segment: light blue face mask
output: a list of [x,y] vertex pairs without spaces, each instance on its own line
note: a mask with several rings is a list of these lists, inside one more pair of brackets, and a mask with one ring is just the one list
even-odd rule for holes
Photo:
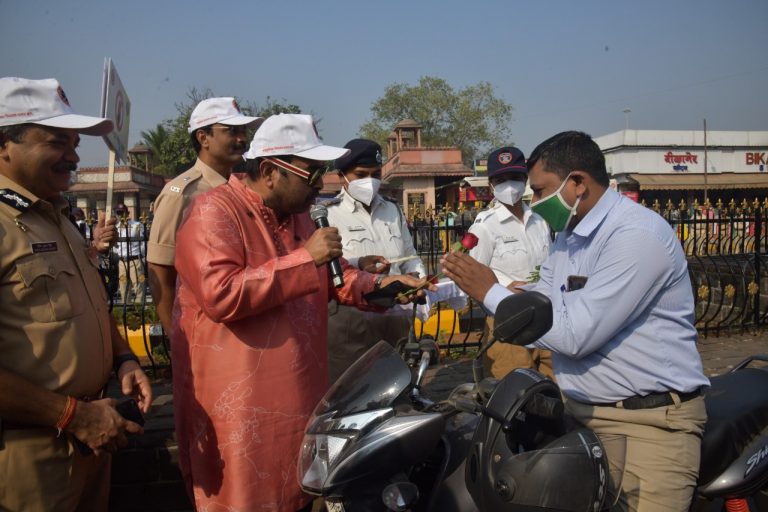
[[575,214],[581,198],[577,197],[575,204],[571,207],[566,203],[561,194],[561,192],[571,175],[570,172],[555,192],[530,205],[531,210],[541,216],[550,226],[554,232],[561,232],[567,227],[571,218]]

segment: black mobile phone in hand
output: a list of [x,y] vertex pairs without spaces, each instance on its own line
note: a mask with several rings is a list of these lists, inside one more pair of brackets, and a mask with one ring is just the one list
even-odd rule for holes
[[131,421],[140,425],[140,426],[144,426],[145,422],[143,415],[140,410],[137,403],[134,399],[129,399],[117,404],[116,409],[124,419]]
[[[115,408],[122,417],[139,425],[144,427],[145,421],[136,401],[132,399],[129,399],[117,404]],[[93,453],[93,450],[87,445],[78,439],[74,437],[75,446],[82,455],[89,455]]]

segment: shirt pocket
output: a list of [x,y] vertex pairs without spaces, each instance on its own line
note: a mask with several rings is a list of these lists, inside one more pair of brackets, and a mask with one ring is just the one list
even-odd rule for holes
[[404,256],[404,246],[401,234],[396,224],[392,223],[388,223],[386,226],[383,237],[387,246],[389,253],[384,255],[393,258]]
[[355,250],[372,246],[374,242],[373,236],[367,228],[360,228],[352,230],[348,229],[342,234],[343,245],[353,251]]
[[496,239],[494,247],[494,259],[513,261],[520,259],[527,259],[527,251],[523,242],[520,240],[502,237]]
[[83,290],[82,286],[77,286],[78,271],[73,260],[62,255],[47,253],[26,257],[16,262],[16,269],[20,280],[15,292],[17,299],[28,308],[30,319],[36,322],[53,322],[66,320],[83,313],[83,297],[77,298],[73,296],[79,290]]

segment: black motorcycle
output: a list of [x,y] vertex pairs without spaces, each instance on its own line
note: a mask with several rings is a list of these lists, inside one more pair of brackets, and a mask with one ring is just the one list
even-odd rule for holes
[[[324,497],[327,511],[497,511],[599,511],[611,506],[618,496],[623,468],[623,439],[619,436],[609,438],[573,425],[564,414],[559,388],[536,371],[517,369],[500,381],[488,378],[458,386],[444,402],[435,403],[421,394],[420,383],[428,366],[437,356],[436,344],[430,339],[399,353],[383,341],[373,347],[336,382],[315,409],[306,429],[298,466],[298,478],[305,492]],[[766,357],[752,357],[728,374],[711,379],[712,385],[705,398],[709,415],[702,447],[702,462],[698,492],[692,511],[727,510],[766,510],[768,475],[768,369],[747,367],[751,361],[768,361]],[[533,291],[506,298],[497,309],[495,338],[524,345],[537,339],[552,327],[551,306],[546,297]],[[479,369],[482,353],[474,360]]]

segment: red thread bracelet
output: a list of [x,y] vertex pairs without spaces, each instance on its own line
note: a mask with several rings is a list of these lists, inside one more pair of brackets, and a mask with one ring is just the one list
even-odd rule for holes
[[67,402],[64,409],[55,426],[58,432],[57,437],[61,435],[61,433],[71,422],[74,416],[75,411],[77,406],[77,400],[71,396],[67,396]]

